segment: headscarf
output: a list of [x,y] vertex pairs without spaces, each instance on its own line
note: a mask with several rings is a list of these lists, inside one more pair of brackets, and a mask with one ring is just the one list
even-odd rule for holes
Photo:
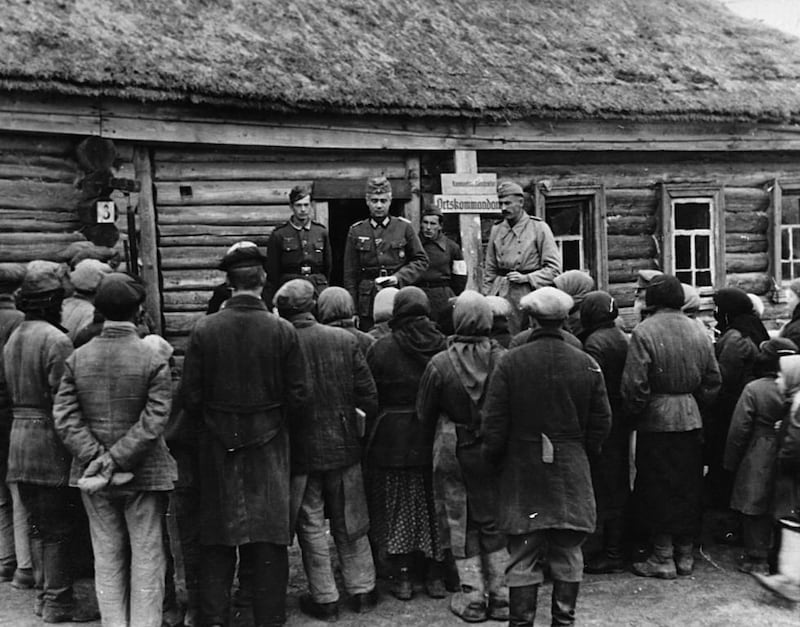
[[769,335],[761,321],[753,310],[752,302],[744,291],[735,287],[721,288],[714,294],[713,298],[717,308],[715,315],[719,332],[723,334],[730,329],[736,329],[745,337],[749,338],[758,346],[763,342],[769,340]]
[[320,295],[317,304],[317,311],[319,321],[324,324],[344,319],[352,318],[355,314],[353,301],[349,292],[343,288],[335,286],[324,288]]
[[583,331],[580,339],[583,341],[596,330],[602,328],[609,328],[615,325],[615,320],[619,314],[619,309],[613,297],[605,291],[597,290],[586,294],[580,306],[580,320]]
[[794,415],[800,405],[800,355],[782,356],[779,361],[781,374],[785,385],[785,396],[792,399],[791,411],[790,415]]
[[445,349],[446,345],[445,337],[428,317],[431,309],[427,295],[419,287],[409,286],[399,290],[394,299],[392,319],[388,324],[392,330],[392,336],[404,352],[424,365],[437,353]]
[[681,310],[688,315],[696,314],[702,304],[699,293],[696,288],[683,282],[681,285],[684,292],[684,303]]
[[380,289],[376,295],[373,304],[373,319],[376,324],[388,321],[392,318],[394,299],[399,290],[391,286]]
[[570,295],[573,299],[575,306],[579,306],[587,294],[595,289],[595,283],[592,277],[585,272],[578,270],[569,270],[556,277],[554,280],[555,287]]
[[474,291],[466,290],[457,298],[453,313],[456,334],[451,338],[447,354],[465,390],[475,404],[479,404],[484,395],[492,364],[492,345],[489,337],[493,320],[491,308],[485,297]]
[[650,282],[646,290],[645,297],[645,304],[651,309],[666,308],[680,310],[684,303],[684,292],[680,282],[675,276],[663,274],[654,277]]

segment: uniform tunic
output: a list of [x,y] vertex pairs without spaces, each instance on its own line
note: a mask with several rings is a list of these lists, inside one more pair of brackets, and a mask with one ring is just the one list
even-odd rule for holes
[[317,296],[327,286],[331,268],[331,250],[327,228],[323,224],[309,220],[302,226],[297,226],[291,219],[272,231],[267,244],[267,301],[270,305],[275,292],[287,281],[298,278],[305,279],[315,285]]
[[415,283],[428,266],[428,258],[410,222],[402,218],[389,216],[379,224],[371,219],[362,220],[351,226],[347,236],[344,259],[344,286],[352,296],[358,315],[362,318],[371,318],[373,301],[377,290],[374,280],[381,276],[395,276],[398,282],[396,287],[401,288]]
[[466,267],[461,249],[456,243],[440,233],[436,239],[421,237],[421,242],[429,260],[428,268],[424,271],[415,285],[421,288],[429,298],[431,309],[430,318],[434,321],[438,321],[450,298],[459,294],[463,291],[466,285]]
[[[511,335],[518,333],[524,326],[524,317],[519,308],[519,300],[534,289],[553,284],[554,278],[561,273],[561,258],[554,238],[549,226],[539,218],[523,213],[512,228],[505,219],[492,227],[487,247],[482,292],[486,295],[497,295],[505,298],[512,304],[512,313],[509,319]],[[526,283],[510,283],[507,276],[510,271],[516,271],[528,276]]]

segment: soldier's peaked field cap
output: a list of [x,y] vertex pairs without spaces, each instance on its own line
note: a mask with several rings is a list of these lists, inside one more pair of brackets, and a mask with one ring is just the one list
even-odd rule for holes
[[387,193],[391,194],[392,191],[390,181],[384,176],[380,176],[378,177],[373,177],[367,180],[366,187],[366,194],[383,194]]
[[520,308],[536,318],[543,320],[561,320],[566,318],[574,303],[573,299],[566,293],[554,287],[547,286],[538,289],[523,297],[520,301]]
[[511,181],[499,181],[497,185],[497,197],[516,196],[524,196],[523,188],[518,184]]
[[255,243],[248,241],[241,241],[231,246],[226,253],[219,264],[219,268],[224,271],[242,267],[263,266],[266,261],[266,257],[262,254]]
[[63,287],[62,280],[64,273],[62,266],[54,262],[42,260],[34,260],[29,263],[26,269],[26,273],[21,286],[21,291],[22,295],[30,295],[41,294],[53,291]]

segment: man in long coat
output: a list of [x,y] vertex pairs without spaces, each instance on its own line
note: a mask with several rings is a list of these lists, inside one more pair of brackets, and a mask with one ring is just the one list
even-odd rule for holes
[[513,336],[526,327],[527,321],[519,308],[521,299],[535,289],[553,284],[554,278],[561,273],[561,257],[551,229],[541,218],[528,215],[524,208],[524,193],[521,186],[510,181],[500,181],[497,188],[498,199],[504,220],[492,227],[486,251],[482,291],[484,295],[496,295],[507,299],[511,305],[512,313],[509,319],[509,330]]
[[566,342],[559,328],[573,304],[570,296],[552,287],[543,287],[524,298],[521,305],[541,324],[528,343],[507,353],[496,368],[490,382],[484,409],[483,428],[485,457],[500,468],[499,528],[508,534],[509,565],[505,573],[510,595],[510,625],[532,625],[536,610],[538,588],[543,580],[541,561],[547,553],[553,579],[552,607],[553,625],[569,625],[574,623],[576,601],[583,570],[581,546],[588,534],[594,531],[596,514],[587,453],[598,453],[610,429],[611,413],[601,370],[592,358]]
[[223,310],[199,320],[192,333],[185,357],[182,386],[187,419],[198,431],[200,510],[200,541],[204,548],[201,581],[201,611],[205,625],[226,624],[230,592],[238,547],[243,569],[249,567],[253,573],[253,613],[257,625],[282,625],[285,620],[285,602],[288,573],[287,546],[291,543],[290,508],[289,425],[304,411],[309,393],[303,356],[296,333],[291,324],[270,314],[260,297],[266,279],[263,256],[255,247],[241,247],[228,254],[222,263],[234,292]]

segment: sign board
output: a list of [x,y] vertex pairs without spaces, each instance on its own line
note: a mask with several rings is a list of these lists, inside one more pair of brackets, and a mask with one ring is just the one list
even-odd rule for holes
[[433,206],[444,214],[451,213],[485,213],[500,212],[497,195],[462,195],[440,194],[433,196]]
[[442,195],[465,195],[494,196],[496,193],[497,179],[495,173],[442,173],[441,177]]
[[96,224],[114,224],[117,218],[116,213],[116,207],[113,200],[102,200],[96,202]]

